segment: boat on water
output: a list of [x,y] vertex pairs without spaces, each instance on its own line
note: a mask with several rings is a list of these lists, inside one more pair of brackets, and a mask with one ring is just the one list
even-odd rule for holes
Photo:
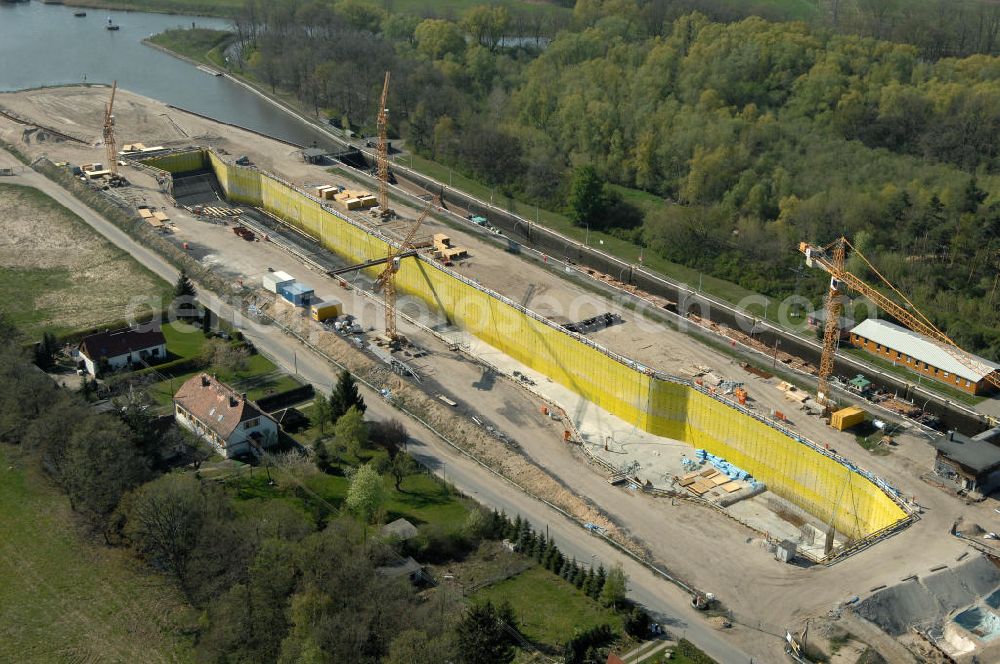
[[72,14],[76,17],[84,17],[88,14],[87,13],[86,11],[77,11]]
[[108,17],[107,22],[106,29],[110,31],[116,31],[120,29],[120,25],[114,24],[111,17]]

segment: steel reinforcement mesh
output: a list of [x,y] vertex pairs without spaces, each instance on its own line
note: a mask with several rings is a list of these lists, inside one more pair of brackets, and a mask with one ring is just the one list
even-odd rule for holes
[[[659,374],[560,329],[510,301],[423,257],[404,259],[396,279],[398,290],[417,296],[452,323],[570,389],[601,408],[650,433],[682,441],[721,456],[765,482],[772,491],[799,506],[853,540],[891,526],[907,516],[895,500],[861,472],[765,420],[686,381]],[[263,172],[226,163],[213,152],[205,150],[150,159],[150,165],[174,172],[211,167],[231,201],[261,207],[313,236],[332,251],[355,264],[386,255],[386,240],[322,205],[318,200]]]

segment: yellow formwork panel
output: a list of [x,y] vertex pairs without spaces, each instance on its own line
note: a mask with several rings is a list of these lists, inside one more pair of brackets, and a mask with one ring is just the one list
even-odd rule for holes
[[[568,334],[427,260],[403,259],[396,279],[397,289],[422,299],[434,312],[611,413],[650,433],[680,440],[723,457],[754,475],[777,493],[853,539],[880,530],[905,517],[903,510],[886,494],[865,477],[764,422],[699,391],[686,381],[661,379]],[[317,200],[258,170],[229,164],[210,151],[206,157],[227,195],[241,203],[260,206],[318,239],[327,248],[354,264],[386,255],[386,242],[323,208]],[[168,165],[184,168],[189,162],[179,159]],[[191,153],[190,160],[207,160],[201,153]]]
[[171,173],[180,173],[198,170],[206,167],[205,152],[200,150],[176,153],[155,157],[143,160],[143,162],[149,165]]

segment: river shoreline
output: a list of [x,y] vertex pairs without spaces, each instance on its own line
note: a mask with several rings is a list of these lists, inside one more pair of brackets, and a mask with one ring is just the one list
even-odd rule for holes
[[103,2],[99,0],[64,0],[63,5],[70,7],[84,9],[98,9],[134,13],[193,16],[216,19],[231,19],[236,13],[208,13],[200,11],[195,8],[179,8],[162,7],[152,4],[127,3],[121,4],[113,2]]

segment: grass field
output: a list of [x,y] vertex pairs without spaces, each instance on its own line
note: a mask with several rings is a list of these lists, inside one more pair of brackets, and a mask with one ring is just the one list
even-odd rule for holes
[[222,52],[233,33],[221,30],[203,29],[172,29],[150,37],[147,41],[199,62],[225,68],[224,56]]
[[59,334],[127,318],[132,301],[148,301],[155,310],[162,309],[172,290],[169,285],[98,234],[77,216],[37,189],[17,185],[0,184],[0,286],[0,307],[27,336],[35,337],[45,329]]
[[559,577],[544,568],[534,567],[513,578],[485,588],[475,594],[475,598],[497,602],[509,601],[519,622],[520,630],[525,637],[536,643],[560,647],[577,632],[602,624],[609,624],[616,632],[621,633],[621,618],[609,609],[605,608]]
[[196,617],[163,577],[141,570],[128,552],[85,543],[76,533],[67,499],[47,484],[47,480],[19,468],[10,448],[0,448],[0,662],[185,662],[195,660],[191,643],[180,635],[180,628],[190,626]]

